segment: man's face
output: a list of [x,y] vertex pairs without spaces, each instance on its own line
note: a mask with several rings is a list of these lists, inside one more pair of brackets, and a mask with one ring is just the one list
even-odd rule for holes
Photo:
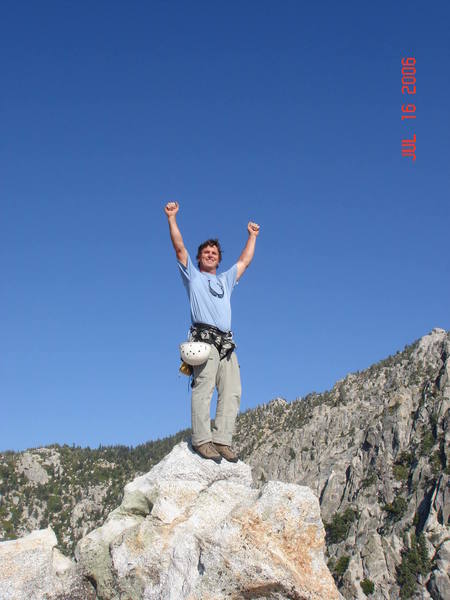
[[201,252],[199,257],[200,271],[215,272],[219,264],[219,252],[217,246],[206,246]]

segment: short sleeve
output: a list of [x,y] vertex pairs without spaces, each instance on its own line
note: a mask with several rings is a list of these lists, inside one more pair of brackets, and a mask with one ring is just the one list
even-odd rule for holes
[[231,294],[232,291],[237,282],[237,263],[230,268],[230,269],[226,271],[221,274],[220,278],[223,279],[230,294]]
[[177,262],[180,272],[182,279],[184,283],[190,281],[192,277],[193,268],[192,261],[191,261],[189,253],[187,255],[187,264],[185,267],[182,262],[178,260]]

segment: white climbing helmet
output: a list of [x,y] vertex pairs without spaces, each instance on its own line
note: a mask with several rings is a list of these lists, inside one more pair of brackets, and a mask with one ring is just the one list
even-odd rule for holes
[[211,345],[204,342],[190,342],[192,341],[180,344],[180,349],[181,359],[186,363],[192,366],[196,366],[202,364],[207,361],[211,349]]

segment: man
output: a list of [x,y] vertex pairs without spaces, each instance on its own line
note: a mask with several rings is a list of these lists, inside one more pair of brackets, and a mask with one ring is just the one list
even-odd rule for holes
[[[192,447],[202,457],[219,463],[222,457],[231,462],[237,462],[238,458],[231,446],[236,417],[239,409],[241,393],[240,372],[231,330],[231,310],[230,299],[233,288],[253,259],[256,239],[259,232],[259,225],[250,222],[247,227],[249,236],[246,244],[236,264],[227,271],[217,275],[217,269],[221,260],[221,248],[218,240],[210,239],[199,246],[197,257],[198,270],[194,265],[184,245],[183,239],[176,221],[179,206],[177,202],[168,202],[164,208],[168,219],[171,240],[175,250],[183,282],[186,288],[190,303],[192,325],[189,336],[192,341],[204,341],[211,345],[210,355],[206,362],[193,368],[192,402],[191,406],[192,428]],[[215,386],[218,391],[218,398],[214,426],[211,431],[210,405]]]

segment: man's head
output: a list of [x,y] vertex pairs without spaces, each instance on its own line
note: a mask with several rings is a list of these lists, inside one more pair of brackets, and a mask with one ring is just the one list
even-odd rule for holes
[[203,271],[215,273],[218,266],[222,258],[222,251],[218,239],[209,239],[199,246],[196,258],[198,262],[198,268]]

